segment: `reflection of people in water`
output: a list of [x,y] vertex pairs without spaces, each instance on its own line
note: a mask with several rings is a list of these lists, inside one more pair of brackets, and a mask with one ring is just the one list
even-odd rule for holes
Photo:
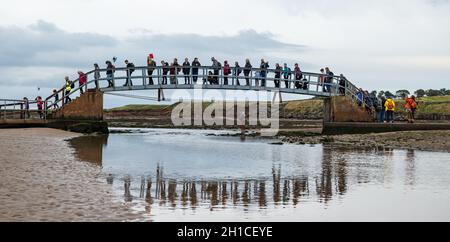
[[130,177],[126,177],[124,180],[124,191],[125,189],[124,197],[125,202],[132,202],[133,200],[133,196],[132,198],[130,187],[131,189],[131,179]]
[[111,174],[109,174],[106,179],[107,180],[107,184],[109,185],[113,185],[114,180],[114,176]]
[[[273,180],[246,180],[220,181],[216,180],[208,181],[202,181],[180,182],[174,179],[168,179],[164,178],[163,167],[158,165],[156,173],[156,180],[154,187],[151,177],[141,179],[140,190],[140,198],[146,202],[144,210],[150,213],[155,199],[160,206],[164,206],[166,203],[174,209],[179,205],[184,208],[191,207],[194,211],[201,204],[209,204],[211,211],[220,205],[222,207],[243,205],[246,211],[250,205],[254,205],[263,208],[267,208],[268,200],[266,189],[268,184],[272,183],[272,196],[275,206],[281,203],[286,206],[290,204],[297,206],[302,196],[310,196],[309,187],[309,178],[305,176],[286,179],[281,179],[281,165],[272,167]],[[322,174],[316,180],[316,190],[317,194],[322,200],[326,202],[330,201],[333,195],[333,189],[342,195],[346,193],[347,189],[347,173],[346,162],[344,159],[334,161],[332,151],[324,149],[324,159],[322,165]],[[129,176],[124,179],[124,198],[125,202],[132,202],[134,199],[131,193],[131,180]],[[112,184],[114,179],[113,175],[109,175],[107,179],[108,183]],[[196,192],[199,185],[199,194]]]

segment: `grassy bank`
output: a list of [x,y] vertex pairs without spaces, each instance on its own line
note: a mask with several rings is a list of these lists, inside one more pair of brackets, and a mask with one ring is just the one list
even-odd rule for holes
[[[289,101],[281,104],[280,117],[286,119],[318,120],[323,118],[323,99],[308,99],[310,100]],[[450,96],[439,96],[437,97],[426,97],[418,99],[419,107],[417,114],[418,119],[431,120],[450,120]],[[170,115],[171,111],[177,105],[127,105],[127,106],[106,110],[106,116],[114,114],[122,114],[126,112],[134,113],[132,114],[137,116],[140,112],[143,116],[161,114],[161,116]],[[396,100],[397,106],[396,115],[398,119],[404,119],[406,115],[404,108],[405,100]],[[204,109],[210,105],[210,102],[206,102],[202,104]]]

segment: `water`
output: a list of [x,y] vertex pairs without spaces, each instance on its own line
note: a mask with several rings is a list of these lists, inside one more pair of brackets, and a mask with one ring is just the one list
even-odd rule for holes
[[366,150],[318,145],[273,145],[274,140],[248,139],[222,136],[230,132],[183,130],[165,130],[143,129],[144,133],[113,134],[108,137],[83,137],[71,141],[80,159],[101,166],[106,182],[112,186],[118,200],[135,212],[143,214],[147,221],[450,221],[450,154],[404,150]]

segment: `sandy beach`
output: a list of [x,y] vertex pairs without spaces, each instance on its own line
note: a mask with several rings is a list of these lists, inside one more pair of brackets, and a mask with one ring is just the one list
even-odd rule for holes
[[78,136],[78,134],[52,129],[41,128],[37,129],[0,129],[0,221],[117,221],[140,220],[139,215],[131,213],[125,205],[114,201],[112,188],[108,186],[102,176],[100,167],[80,161],[73,155],[74,151],[65,140]]

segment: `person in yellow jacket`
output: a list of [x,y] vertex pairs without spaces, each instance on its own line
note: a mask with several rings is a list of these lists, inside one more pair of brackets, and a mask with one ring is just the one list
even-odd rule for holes
[[69,95],[70,94],[72,90],[72,86],[73,84],[71,80],[66,75],[65,80],[65,104],[67,104],[71,102],[72,100]]
[[394,114],[396,105],[395,102],[392,98],[388,98],[385,103],[386,113],[386,121],[384,122],[389,122],[394,123]]

